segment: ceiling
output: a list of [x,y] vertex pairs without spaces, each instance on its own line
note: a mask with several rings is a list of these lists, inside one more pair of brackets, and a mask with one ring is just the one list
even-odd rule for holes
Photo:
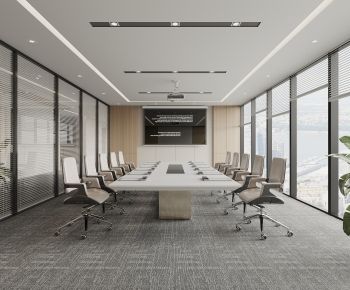
[[[173,91],[175,81],[179,81],[179,91],[212,92],[212,94],[191,94],[185,96],[185,101],[170,104],[202,105],[239,105],[262,92],[317,58],[344,42],[350,39],[350,22],[347,15],[350,10],[350,1],[346,0],[219,0],[215,1],[209,0],[150,0],[146,1],[132,0],[58,0],[1,0],[0,19],[0,39],[4,41],[111,105],[143,105],[168,104],[165,94],[138,94],[142,91]],[[95,21],[199,21],[261,21],[259,28],[216,28],[146,27],[93,28],[88,22]],[[24,6],[30,4],[54,28],[85,58],[85,62],[80,58],[40,22],[24,7]],[[226,70],[227,74],[124,74],[127,70],[195,71]],[[29,43],[29,39],[36,40],[34,44]],[[311,43],[316,39],[318,43]]]

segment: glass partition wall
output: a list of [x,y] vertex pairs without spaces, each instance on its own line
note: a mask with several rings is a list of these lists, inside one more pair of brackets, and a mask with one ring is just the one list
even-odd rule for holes
[[[287,159],[287,167],[284,193],[331,215],[342,218],[346,204],[350,203],[349,196],[346,200],[338,188],[338,177],[350,172],[348,164],[340,160],[328,157],[329,154],[341,152],[350,153],[349,149],[337,140],[344,135],[350,136],[350,44],[346,44],[335,50],[294,74],[277,85],[267,90],[267,115],[263,110],[262,99],[265,93],[242,106],[241,129],[242,142],[241,147],[244,152],[252,150],[252,154],[266,154],[270,163],[273,157],[281,157]],[[251,115],[252,106],[255,110],[255,116]],[[264,120],[267,116],[267,130]]]
[[82,168],[82,157],[83,153],[91,154],[93,158],[97,160],[97,145],[99,152],[107,152],[109,139],[108,124],[108,106],[94,97],[86,93],[78,87],[6,44],[0,41],[0,220],[24,210],[56,196],[63,192],[63,180],[61,164],[61,158],[68,157],[74,157],[77,161],[78,170]]

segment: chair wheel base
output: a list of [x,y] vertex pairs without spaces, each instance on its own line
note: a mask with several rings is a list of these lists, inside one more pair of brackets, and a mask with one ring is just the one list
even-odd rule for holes
[[241,227],[238,225],[236,225],[235,230],[237,232],[241,231]]
[[224,215],[228,215],[228,210],[224,210]]
[[267,238],[268,237],[264,234],[261,234],[260,239],[261,240],[266,240]]
[[54,236],[59,236],[61,233],[58,231],[57,230],[54,234]]
[[83,240],[87,238],[87,235],[85,234],[81,234],[81,239]]
[[107,228],[107,231],[111,231],[112,230],[112,226],[111,226]]
[[251,224],[253,222],[249,219],[245,221],[245,224]]
[[288,237],[291,237],[295,234],[291,231],[288,231],[287,234]]

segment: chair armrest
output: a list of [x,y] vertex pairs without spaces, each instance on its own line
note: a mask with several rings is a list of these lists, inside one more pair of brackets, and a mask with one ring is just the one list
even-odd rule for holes
[[236,172],[235,170],[234,179],[236,181],[244,181],[246,176],[250,174],[250,172],[242,170],[237,170]]
[[109,181],[113,181],[115,180],[113,174],[113,172],[111,171],[101,171],[98,173],[104,177],[104,180]]
[[249,180],[249,188],[255,188],[259,187],[258,184],[258,183],[265,182],[266,180],[266,178],[256,175],[252,175],[251,179],[250,177]]
[[64,186],[65,189],[75,189],[73,188],[77,189],[79,193],[83,193],[86,194],[87,190],[87,185],[84,183],[65,183]]
[[[83,177],[83,181],[87,183],[86,184],[87,188],[101,188],[100,183],[98,177]],[[101,178],[103,178],[102,175]]]
[[270,189],[282,189],[282,184],[280,183],[275,183],[261,182],[262,186],[261,190],[262,192],[262,196],[267,195],[272,195],[272,192],[271,194]]
[[120,167],[113,167],[110,169],[116,172],[116,174],[118,174],[125,175],[126,173],[124,167],[118,166]]

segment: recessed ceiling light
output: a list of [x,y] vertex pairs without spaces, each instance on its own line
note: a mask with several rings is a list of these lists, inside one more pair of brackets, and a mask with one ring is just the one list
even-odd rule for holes
[[71,93],[74,95],[77,93],[73,92]]
[[270,78],[270,75],[268,74],[265,76],[268,78]]
[[110,26],[117,27],[115,26],[119,26],[119,23],[115,21],[111,22],[110,21]]
[[78,74],[77,76],[78,78],[82,78],[82,75]]
[[179,27],[180,26],[180,22],[171,22],[171,26],[174,27]]
[[173,73],[178,73],[178,71],[173,71]]
[[141,71],[136,71],[136,73],[141,73]]
[[33,44],[37,42],[36,41],[31,39],[30,38],[29,43]]
[[312,42],[313,44],[318,43],[318,40],[314,39],[316,40],[312,40]]
[[214,73],[216,71],[209,71],[209,73]]
[[100,93],[103,95],[106,95],[106,93],[104,92]]
[[242,24],[239,22],[232,22],[231,26],[236,27],[238,27]]
[[149,91],[145,93],[150,94],[152,93]]

